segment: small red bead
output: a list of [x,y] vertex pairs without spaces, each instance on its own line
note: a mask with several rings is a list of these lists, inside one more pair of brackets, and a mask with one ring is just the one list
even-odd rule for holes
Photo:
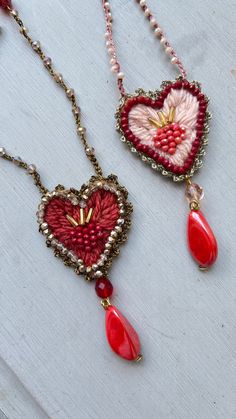
[[128,140],[132,141],[136,138],[135,137],[132,133],[133,132],[129,132],[128,137],[127,135]]
[[113,292],[113,287],[111,282],[107,278],[103,277],[96,280],[95,290],[99,298],[107,298],[111,296]]
[[172,155],[175,154],[176,150],[176,148],[172,147],[170,149],[169,147],[168,153]]
[[128,120],[125,121],[127,122],[122,122],[122,129],[125,130],[129,129],[129,127]]
[[4,8],[2,9],[7,10],[8,8],[12,8],[12,4],[11,0],[0,0],[0,8]]
[[162,148],[163,151],[166,152],[168,151],[169,147],[167,145],[163,145]]
[[156,102],[156,106],[159,108],[161,108],[163,105],[163,101],[160,101],[160,100]]
[[128,118],[128,112],[124,110],[124,106],[122,109],[121,116],[123,118]]
[[198,99],[201,100],[205,100],[205,95],[203,93],[199,93],[198,95]]
[[136,146],[136,148],[138,151],[142,151],[142,144],[138,143]]
[[176,89],[180,89],[182,87],[182,83],[183,82],[179,81],[175,83],[172,87]]
[[184,81],[183,83],[183,87],[186,89],[188,89],[189,85],[189,82],[188,81]]

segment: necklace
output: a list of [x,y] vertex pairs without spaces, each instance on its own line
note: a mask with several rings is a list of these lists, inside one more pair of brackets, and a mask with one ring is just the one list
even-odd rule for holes
[[111,305],[109,298],[112,294],[113,287],[107,276],[108,271],[111,266],[113,257],[119,255],[119,246],[126,241],[131,222],[132,205],[128,200],[128,191],[119,184],[116,175],[111,175],[105,178],[101,167],[96,157],[94,149],[89,145],[84,127],[81,121],[81,111],[78,105],[74,90],[68,87],[61,74],[57,73],[53,66],[51,58],[45,55],[39,41],[33,41],[18,14],[13,8],[10,0],[0,0],[0,6],[12,17],[18,25],[21,33],[35,52],[41,59],[46,69],[54,80],[64,91],[71,105],[75,121],[77,132],[84,148],[86,156],[92,164],[95,174],[79,191],[59,185],[51,192],[44,186],[35,165],[27,163],[18,157],[13,157],[1,146],[0,151],[0,157],[12,163],[29,174],[42,195],[37,214],[37,218],[39,225],[39,230],[45,237],[47,246],[53,249],[55,256],[61,259],[66,266],[72,267],[77,275],[84,275],[87,281],[96,280],[95,291],[101,299],[101,303],[106,312],[106,332],[108,341],[111,347],[118,355],[127,360],[141,361],[139,336],[128,321],[115,306]]
[[106,23],[106,30],[105,34],[106,44],[110,58],[111,70],[117,77],[117,85],[121,96],[116,114],[116,127],[121,136],[121,141],[128,145],[128,148],[146,163],[154,170],[159,172],[164,176],[176,182],[186,181],[185,195],[190,207],[187,225],[188,246],[191,254],[202,270],[209,268],[216,260],[218,251],[216,239],[212,230],[200,209],[200,202],[204,195],[203,188],[195,183],[192,183],[191,179],[195,172],[202,167],[205,150],[208,140],[210,113],[208,109],[209,100],[206,95],[202,93],[200,83],[196,81],[191,82],[187,81],[187,73],[180,59],[166,38],[162,29],[157,22],[147,5],[146,0],[136,0],[150,24],[155,36],[164,48],[166,53],[170,58],[173,65],[177,66],[180,74],[175,81],[163,81],[159,90],[145,92],[143,89],[136,90],[134,94],[127,93],[124,87],[124,75],[117,57],[116,47],[113,38],[113,32],[111,8],[109,0],[102,0],[102,4]]

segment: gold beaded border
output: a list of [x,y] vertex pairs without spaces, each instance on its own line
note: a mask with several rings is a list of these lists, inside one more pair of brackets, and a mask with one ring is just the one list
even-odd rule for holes
[[[168,85],[173,84],[177,81],[181,80],[182,81],[184,80],[182,76],[178,76],[175,80],[171,81],[163,81],[160,87],[160,90],[150,91],[146,91],[140,88],[135,91],[135,94],[126,94],[120,98],[119,105],[115,114],[116,122],[116,129],[121,135],[120,140],[124,143],[130,148],[131,152],[136,154],[141,160],[151,166],[152,169],[159,172],[164,176],[168,178],[172,178],[173,182],[181,182],[185,180],[192,177],[196,171],[200,169],[203,165],[203,158],[206,153],[206,146],[208,145],[209,123],[210,119],[212,118],[212,114],[208,111],[208,107],[207,105],[205,121],[203,127],[203,133],[199,150],[195,157],[194,162],[190,170],[184,174],[177,175],[172,172],[165,169],[163,165],[159,164],[153,159],[149,157],[144,153],[137,150],[133,143],[128,140],[125,135],[122,129],[121,124],[121,110],[125,103],[128,98],[137,97],[141,95],[152,99],[153,100],[157,100],[159,96],[162,92]],[[201,90],[201,84],[197,81],[193,81],[189,83],[194,85]],[[206,95],[205,95],[205,99],[208,105],[210,100]]]
[[[73,188],[67,190],[63,185],[58,185],[54,190],[43,195],[38,208],[37,217],[39,225],[39,231],[46,237],[46,245],[54,249],[54,255],[62,259],[65,265],[73,268],[76,274],[85,276],[88,281],[102,276],[107,275],[108,271],[112,264],[113,258],[119,254],[119,246],[128,239],[127,233],[131,225],[131,216],[133,209],[132,204],[127,200],[128,196],[128,191],[118,183],[118,179],[115,175],[111,175],[106,178],[92,176],[88,183],[84,184],[79,191]],[[81,205],[81,208],[86,206],[87,199],[98,189],[102,189],[114,193],[117,197],[120,214],[115,227],[111,232],[105,245],[104,251],[99,257],[96,263],[91,266],[85,266],[83,260],[78,257],[55,238],[50,230],[48,225],[44,220],[44,209],[53,197],[59,197],[70,200],[73,205]]]

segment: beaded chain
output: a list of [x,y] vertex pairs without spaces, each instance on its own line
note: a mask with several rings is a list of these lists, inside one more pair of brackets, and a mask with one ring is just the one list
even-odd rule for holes
[[67,86],[61,74],[57,73],[52,66],[52,59],[44,54],[39,41],[33,41],[19,16],[17,11],[12,8],[11,0],[0,0],[0,7],[14,18],[20,29],[21,33],[41,59],[45,67],[55,82],[59,84],[64,91],[71,104],[78,134],[83,146],[87,157],[93,165],[96,176],[91,176],[90,180],[82,185],[80,191],[73,188],[66,189],[61,183],[50,193],[43,185],[35,165],[24,162],[21,158],[10,156],[2,146],[0,150],[0,157],[13,163],[30,174],[42,195],[37,214],[37,219],[39,226],[39,230],[45,237],[47,247],[52,249],[55,257],[60,258],[65,266],[71,267],[77,275],[83,275],[87,281],[96,280],[95,289],[97,295],[101,300],[101,304],[105,311],[105,324],[107,340],[112,350],[124,360],[139,362],[142,358],[140,340],[136,331],[126,318],[110,301],[113,291],[112,283],[107,277],[113,258],[119,255],[119,248],[128,238],[127,233],[131,225],[132,204],[128,200],[128,192],[118,181],[117,177],[112,174],[104,179],[102,170],[95,155],[94,149],[90,147],[86,137],[86,131],[81,122],[80,113],[74,90]]
[[[117,82],[119,90],[122,96],[126,95],[125,94],[125,90],[123,82],[125,75],[121,70],[121,66],[118,60],[117,55],[116,48],[113,36],[113,20],[111,10],[110,2],[107,0],[102,0],[102,4],[105,16],[106,26],[106,30],[105,34],[106,44],[107,50],[110,57],[111,70],[117,77]],[[155,36],[159,39],[160,44],[164,47],[165,52],[170,58],[172,64],[178,67],[181,75],[184,79],[187,78],[187,73],[180,59],[175,51],[167,39],[162,28],[161,28],[156,20],[147,4],[146,0],[135,0],[140,6],[145,15],[148,20],[153,31]]]
[[[52,59],[44,53],[39,41],[33,41],[31,37],[29,36],[28,31],[23,22],[20,18],[18,12],[10,6],[6,6],[5,8],[14,19],[19,26],[20,32],[28,42],[34,52],[36,52],[42,61],[46,69],[55,81],[64,91],[72,106],[72,111],[75,121],[77,132],[85,151],[87,157],[91,163],[97,176],[102,177],[103,173],[102,169],[96,157],[94,148],[89,145],[86,134],[86,128],[82,125],[81,118],[81,110],[78,105],[74,90],[68,86],[64,80],[62,75],[54,70],[52,63]],[[1,146],[0,151],[0,157],[1,157],[13,162],[20,167],[26,170],[29,174],[33,175],[36,184],[42,193],[47,189],[41,183],[39,174],[37,173],[35,165],[29,165],[21,160],[19,157],[15,158],[6,153],[5,149]]]

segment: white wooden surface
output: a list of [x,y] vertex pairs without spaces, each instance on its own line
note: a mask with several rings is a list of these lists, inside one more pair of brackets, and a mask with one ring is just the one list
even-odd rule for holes
[[[144,357],[143,363],[136,365],[124,362],[110,352],[104,337],[104,315],[93,288],[64,267],[45,246],[43,237],[38,234],[34,216],[39,199],[38,193],[28,177],[6,162],[0,161],[0,409],[9,419],[86,419],[90,418],[135,419],[236,419],[236,351],[235,196],[235,95],[236,91],[235,32],[235,1],[205,0],[194,1],[149,1],[160,23],[165,29],[189,71],[189,78],[202,81],[206,93],[212,98],[211,109],[214,114],[205,166],[195,179],[206,188],[203,211],[214,228],[219,241],[219,260],[210,272],[200,273],[189,256],[185,244],[185,228],[187,208],[183,195],[183,186],[176,186],[157,175],[128,152],[120,142],[114,128],[114,111],[118,98],[113,77],[109,72],[103,37],[104,25],[100,1],[47,0],[14,1],[35,39],[40,39],[59,70],[78,92],[90,138],[103,162],[106,173],[115,172],[130,191],[130,197],[135,207],[132,232],[110,274],[116,289],[114,302],[130,318],[140,334]],[[16,27],[9,18],[1,14],[0,59],[0,106],[1,142],[7,149],[37,165],[46,184],[51,188],[59,183],[78,188],[92,173],[77,140],[69,107],[62,93],[43,70],[40,62],[18,34]],[[176,74],[161,50],[134,1],[114,0],[112,4],[115,18],[114,26],[120,58],[126,75],[126,86],[131,91],[138,87],[156,89],[162,80],[174,78]]]

